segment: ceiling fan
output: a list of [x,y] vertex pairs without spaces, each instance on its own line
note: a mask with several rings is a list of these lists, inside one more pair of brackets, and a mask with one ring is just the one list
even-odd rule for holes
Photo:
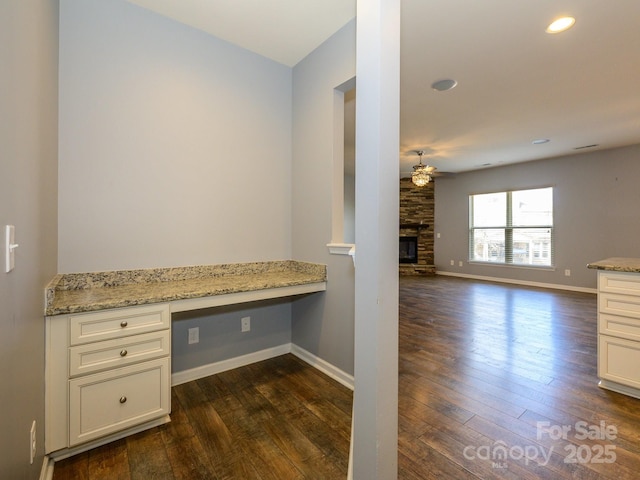
[[425,165],[422,162],[422,157],[424,154],[424,150],[418,150],[414,153],[417,153],[419,157],[419,164],[413,166],[413,171],[411,177],[412,183],[419,187],[422,187],[428,184],[432,179],[434,175],[437,168],[433,166]]

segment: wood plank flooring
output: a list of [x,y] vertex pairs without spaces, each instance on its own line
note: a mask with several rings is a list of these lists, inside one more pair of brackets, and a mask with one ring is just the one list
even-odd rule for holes
[[[418,278],[402,277],[400,284],[399,479],[487,479],[502,478],[525,479],[640,479],[640,400],[604,390],[597,387],[596,338],[596,295],[530,288],[447,277]],[[585,438],[584,429],[601,438]],[[600,432],[602,425],[610,430],[608,437]]]
[[[596,373],[596,295],[530,288],[439,276],[433,277],[400,277],[399,479],[640,479],[640,400],[598,388]],[[341,479],[346,478],[352,393],[290,354],[172,388],[172,423],[56,463],[54,480],[71,479]],[[609,438],[584,438],[583,430],[604,437],[600,429],[608,430]]]
[[54,470],[54,480],[91,480],[116,479],[120,480],[181,479],[255,479],[262,480],[347,478],[350,435],[352,392],[295,357],[289,354],[177,386],[172,388],[172,422],[58,462]]

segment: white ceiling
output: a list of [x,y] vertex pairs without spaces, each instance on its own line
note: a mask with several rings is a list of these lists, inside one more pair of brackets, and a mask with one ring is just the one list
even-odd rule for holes
[[[442,171],[456,172],[640,143],[640,0],[616,0],[610,3],[599,0],[402,0],[400,171],[406,175],[417,161],[415,150],[426,150],[427,162]],[[296,63],[352,18],[355,13],[355,0],[128,0],[290,66]],[[576,24],[570,31],[553,35],[544,32],[549,22],[563,14],[575,16]],[[431,83],[442,78],[454,78],[459,85],[449,92],[436,92],[430,88]],[[531,141],[542,138],[550,139],[547,144],[533,145]],[[597,147],[575,150],[595,143]]]
[[292,67],[352,19],[356,12],[355,0],[128,0],[128,1],[160,14],[209,33],[219,38],[247,49],[283,64]]

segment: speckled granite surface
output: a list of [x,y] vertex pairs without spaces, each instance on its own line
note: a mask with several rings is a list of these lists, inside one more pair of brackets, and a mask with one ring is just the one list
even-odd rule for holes
[[48,316],[179,300],[315,283],[326,282],[326,265],[287,260],[278,261],[183,267],[82,273],[58,274],[47,286],[45,292],[45,312]]
[[640,273],[640,258],[613,257],[587,264],[587,267],[591,269],[625,272],[629,272]]

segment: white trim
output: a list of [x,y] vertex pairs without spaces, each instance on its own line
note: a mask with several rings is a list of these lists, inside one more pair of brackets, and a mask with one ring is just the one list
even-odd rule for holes
[[435,274],[439,275],[466,278],[487,281],[536,287],[579,292],[597,294],[597,289],[593,288],[573,286],[569,285],[553,284],[512,279],[496,277],[482,276],[470,274],[451,272],[437,270]]
[[271,358],[286,354],[291,352],[291,344],[289,343],[248,354],[217,362],[212,363],[172,374],[172,386],[178,385],[219,373],[244,366]]
[[49,456],[55,462],[78,454],[129,436],[141,432],[167,423],[171,421],[170,415],[168,414],[156,419],[105,436],[73,447],[65,448],[50,453]]
[[326,291],[326,281],[280,287],[231,293],[186,299],[178,300],[170,300],[170,305],[171,313],[214,307],[228,305],[250,302],[269,299],[286,297],[317,292]]
[[601,388],[613,391],[636,398],[640,399],[640,391],[636,388],[631,387],[604,379],[600,379],[598,386]]
[[354,391],[354,377],[331,364],[300,347],[292,343],[291,348],[291,353],[318,370],[340,383],[344,386]]
[[352,248],[355,247],[355,244],[335,243],[330,243],[325,246],[327,246],[330,254],[343,255],[349,255]]
[[350,446],[348,464],[347,480],[353,480],[353,462],[354,434],[353,436],[354,430],[354,411],[352,406],[351,420],[350,439]]
[[293,354],[311,366],[350,389],[354,390],[354,377],[304,349],[294,344],[289,343],[267,349],[233,358],[201,366],[172,374],[172,386],[178,385],[240,367],[289,353]]
[[54,460],[47,455],[45,455],[43,459],[43,463],[40,474],[39,480],[52,480],[54,472],[54,467],[55,463]]
[[502,268],[507,268],[528,270],[545,271],[549,271],[554,272],[558,269],[553,265],[528,265],[522,264],[504,263],[485,261],[469,260],[466,262],[470,265],[484,266],[488,266]]

